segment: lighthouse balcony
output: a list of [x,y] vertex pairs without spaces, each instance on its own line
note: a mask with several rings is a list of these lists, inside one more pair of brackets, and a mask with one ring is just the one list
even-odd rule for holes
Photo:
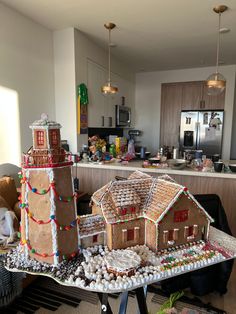
[[61,149],[53,150],[40,150],[30,149],[27,153],[22,155],[22,167],[28,168],[33,167],[54,167],[73,164],[72,160],[72,156],[71,153],[67,153],[62,147]]

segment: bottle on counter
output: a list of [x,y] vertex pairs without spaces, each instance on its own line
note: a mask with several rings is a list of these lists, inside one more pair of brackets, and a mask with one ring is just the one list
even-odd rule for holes
[[112,155],[115,159],[116,155],[116,146],[114,143],[110,145],[109,151],[110,155]]

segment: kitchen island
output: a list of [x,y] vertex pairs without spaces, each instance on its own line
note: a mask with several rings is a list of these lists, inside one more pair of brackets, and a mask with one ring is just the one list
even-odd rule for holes
[[[77,176],[79,179],[80,185],[80,189],[85,192],[91,194],[111,180],[114,180],[116,176],[127,178],[130,174],[136,170],[142,171],[156,177],[165,174],[169,175],[179,183],[189,188],[190,192],[193,194],[217,194],[220,198],[227,215],[231,230],[234,236],[236,236],[236,173],[224,173],[195,171],[189,168],[181,170],[175,170],[168,168],[163,169],[153,168],[142,168],[142,161],[132,161],[125,165],[116,162],[107,164],[91,163],[87,163],[81,162],[77,164]],[[74,175],[76,174],[76,170],[74,166]]]

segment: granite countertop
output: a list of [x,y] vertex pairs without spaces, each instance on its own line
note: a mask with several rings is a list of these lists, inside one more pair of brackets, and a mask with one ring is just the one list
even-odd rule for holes
[[195,176],[208,177],[223,178],[236,179],[236,173],[228,172],[214,172],[214,170],[211,172],[196,171],[191,169],[192,168],[186,168],[182,170],[175,170],[168,167],[168,168],[159,169],[157,168],[143,168],[142,165],[143,161],[132,161],[127,164],[124,165],[119,162],[112,162],[103,164],[101,163],[85,162],[81,162],[77,163],[78,167],[87,168],[94,168],[108,170],[120,170],[133,171],[138,170],[149,173],[154,173],[180,175]]

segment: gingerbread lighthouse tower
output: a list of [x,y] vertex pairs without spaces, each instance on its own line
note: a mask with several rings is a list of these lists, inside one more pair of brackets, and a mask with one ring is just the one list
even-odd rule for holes
[[40,261],[56,265],[65,259],[68,259],[76,255],[78,251],[78,237],[76,207],[76,196],[74,192],[72,176],[72,163],[61,146],[60,135],[60,131],[61,125],[53,121],[49,121],[47,115],[43,114],[40,120],[35,121],[31,126],[33,139],[33,146],[27,153],[23,155],[22,166],[22,171],[20,174],[22,186],[21,203],[21,244],[24,248],[24,251],[27,258],[33,258]]

